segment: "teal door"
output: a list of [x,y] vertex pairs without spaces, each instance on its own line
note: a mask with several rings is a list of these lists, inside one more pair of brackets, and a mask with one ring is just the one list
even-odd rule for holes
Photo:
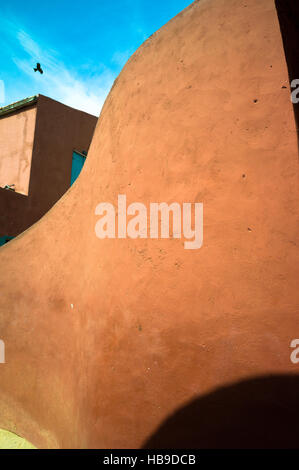
[[71,180],[71,185],[72,185],[79,175],[85,162],[86,157],[82,154],[78,153],[80,152],[73,151],[72,163]]

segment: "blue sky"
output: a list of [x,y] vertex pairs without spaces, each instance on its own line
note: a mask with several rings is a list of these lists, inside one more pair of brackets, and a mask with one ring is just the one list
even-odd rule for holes
[[[0,106],[40,93],[79,109],[98,115],[114,80],[131,54],[154,32],[192,2],[192,0],[68,0],[11,0],[7,2],[2,1],[0,7]],[[40,62],[44,71],[43,75],[33,71],[36,62]]]

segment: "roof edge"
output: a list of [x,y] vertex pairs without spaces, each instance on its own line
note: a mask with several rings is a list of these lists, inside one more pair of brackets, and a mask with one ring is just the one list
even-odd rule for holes
[[39,95],[33,95],[33,96],[25,98],[25,99],[12,103],[3,107],[0,107],[0,117],[20,109],[31,105],[37,102],[38,98]]

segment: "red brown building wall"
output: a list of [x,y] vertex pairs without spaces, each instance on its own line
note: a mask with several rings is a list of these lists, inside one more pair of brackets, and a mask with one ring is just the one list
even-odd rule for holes
[[[37,101],[33,107],[37,105],[35,132],[32,153],[31,169],[28,196],[0,188],[0,236],[16,236],[42,217],[67,190],[70,186],[73,150],[88,150],[97,120],[95,116],[69,107],[40,94]],[[12,114],[19,114],[25,110],[19,110]],[[7,119],[6,115],[1,119]]]

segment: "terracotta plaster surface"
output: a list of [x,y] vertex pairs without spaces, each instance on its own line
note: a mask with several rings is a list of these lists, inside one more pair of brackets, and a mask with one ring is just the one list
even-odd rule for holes
[[[0,250],[0,332],[6,348],[6,364],[0,364],[0,427],[17,433],[38,447],[121,448],[142,446],[169,416],[187,403],[223,386],[270,374],[299,374],[298,366],[290,361],[290,341],[298,336],[298,282],[299,274],[298,223],[299,209],[297,136],[288,82],[288,73],[274,0],[202,0],[194,3],[147,40],[130,59],[116,81],[106,101],[97,125],[86,164],[74,185],[39,222]],[[184,250],[182,239],[98,239],[95,234],[95,206],[102,201],[117,204],[117,194],[127,194],[127,203],[142,202],[148,207],[150,202],[204,202],[204,242],[200,250]]]
[[32,155],[32,151],[36,118],[36,106],[30,108],[0,119],[0,146],[1,150],[0,157],[0,187],[13,184],[16,192],[26,195],[28,195]]

